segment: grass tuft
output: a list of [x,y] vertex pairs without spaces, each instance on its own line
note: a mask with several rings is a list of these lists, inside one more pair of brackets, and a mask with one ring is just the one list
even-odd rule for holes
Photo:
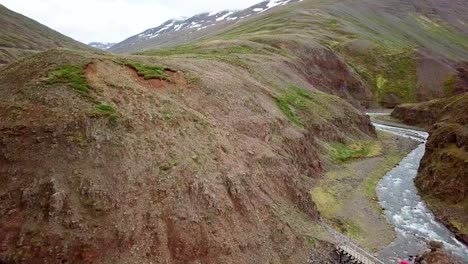
[[309,101],[313,100],[313,96],[308,92],[294,85],[290,85],[289,89],[283,96],[275,98],[276,103],[280,110],[287,116],[290,121],[298,126],[302,127],[304,125],[302,121],[297,112],[298,109],[304,109]]
[[351,144],[347,145],[340,143],[333,143],[328,145],[327,148],[328,154],[332,160],[336,163],[345,163],[353,160],[370,157],[376,156],[381,154],[382,150],[380,145],[378,142],[370,141],[369,142],[365,141],[358,141]]
[[454,95],[454,88],[456,76],[454,75],[450,75],[444,82],[444,92],[445,96],[449,97]]
[[85,94],[89,93],[89,88],[86,82],[86,80],[83,67],[78,66],[74,65],[65,65],[48,73],[48,82],[52,84],[53,83],[65,83],[70,85],[74,89],[80,92]]
[[104,116],[108,117],[109,121],[113,122],[113,123],[117,121],[118,117],[113,107],[112,106],[105,103],[102,103],[97,106],[96,107],[99,114]]
[[166,68],[165,68],[161,66],[149,66],[134,62],[128,62],[127,65],[133,68],[137,71],[138,75],[144,77],[145,80],[154,79],[168,80],[168,76],[165,74]]
[[289,101],[285,98],[283,97],[279,97],[281,98],[276,98],[276,103],[279,108],[287,117],[290,121],[299,126],[303,126],[302,120],[300,118],[293,106],[293,103]]

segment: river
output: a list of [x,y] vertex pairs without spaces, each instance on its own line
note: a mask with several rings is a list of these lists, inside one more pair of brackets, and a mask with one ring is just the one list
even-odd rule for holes
[[444,242],[444,248],[455,256],[468,263],[468,248],[458,241],[453,234],[442,224],[436,221],[434,215],[427,207],[417,192],[414,182],[420,163],[425,151],[425,145],[428,133],[405,128],[399,128],[385,125],[375,124],[376,129],[388,132],[404,137],[411,138],[422,143],[399,163],[400,164],[384,176],[377,186],[377,194],[380,204],[384,210],[387,221],[394,226],[396,233],[396,238],[394,242],[378,253],[378,257],[386,263],[399,263],[400,260],[420,254],[427,248],[427,241],[435,240]]

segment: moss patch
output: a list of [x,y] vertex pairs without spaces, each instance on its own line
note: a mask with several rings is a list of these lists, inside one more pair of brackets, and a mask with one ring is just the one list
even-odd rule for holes
[[165,74],[166,68],[161,66],[149,66],[134,62],[126,62],[127,66],[134,68],[137,71],[138,75],[144,77],[144,79],[148,80],[149,79],[156,79],[167,80],[168,76]]
[[116,122],[118,118],[118,116],[112,106],[105,103],[102,103],[97,106],[96,107],[97,113],[100,115],[105,116],[112,122]]
[[276,103],[278,107],[288,118],[291,122],[300,127],[304,127],[304,119],[306,118],[309,120],[319,116],[319,112],[322,119],[330,116],[330,103],[339,99],[334,96],[319,92],[312,92],[291,84],[286,91],[282,95],[275,98]]
[[454,95],[454,88],[456,77],[455,75],[450,75],[444,82],[444,93],[446,97],[449,97]]
[[310,192],[312,199],[316,205],[321,215],[326,218],[332,219],[336,216],[340,209],[341,205],[339,201],[337,201],[336,195],[333,190],[319,187],[314,189],[314,190]]
[[378,142],[374,141],[358,141],[348,145],[340,143],[334,143],[330,144],[326,147],[328,155],[335,163],[343,163],[358,159],[377,156],[381,154],[382,150],[381,146]]
[[74,89],[82,93],[89,93],[89,88],[86,82],[86,78],[84,73],[84,69],[82,66],[72,65],[66,65],[49,72],[47,78],[48,83],[65,83],[69,85]]

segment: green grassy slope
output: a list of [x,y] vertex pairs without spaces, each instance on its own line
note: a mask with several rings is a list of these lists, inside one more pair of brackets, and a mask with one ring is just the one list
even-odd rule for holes
[[75,49],[90,49],[86,45],[74,40],[59,33],[31,19],[10,10],[4,6],[0,4],[0,65],[9,63],[23,57],[52,48],[57,48],[59,47]]
[[[341,57],[366,83],[379,105],[392,107],[399,103],[420,101],[444,96],[444,84],[455,72],[455,62],[468,60],[468,37],[461,29],[459,24],[455,25],[444,19],[448,16],[457,17],[459,21],[464,21],[464,17],[454,11],[458,8],[463,9],[458,1],[450,2],[449,8],[443,9],[430,1],[415,1],[410,5],[395,0],[387,1],[376,0],[360,1],[322,1],[310,0],[289,5],[277,10],[235,25],[220,33],[190,44],[179,47],[146,52],[147,55],[206,54],[220,47],[229,47],[231,53],[247,53],[246,46],[265,45],[288,58],[310,56],[316,51],[307,47],[309,43],[318,43]],[[448,65],[446,70],[437,77],[427,76],[431,73],[420,69],[432,69],[433,65],[426,66],[421,63],[422,58],[430,58],[436,63]],[[428,77],[435,78],[429,87],[422,81]],[[425,11],[434,9],[436,12]]]

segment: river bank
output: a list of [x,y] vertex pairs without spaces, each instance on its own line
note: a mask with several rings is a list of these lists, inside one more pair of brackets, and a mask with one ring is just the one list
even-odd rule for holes
[[[442,241],[450,254],[464,261],[468,261],[468,251],[445,226],[438,222],[419,196],[413,181],[416,176],[420,162],[425,150],[425,144],[428,134],[420,130],[414,130],[409,127],[390,120],[384,120],[385,125],[374,123],[378,132],[378,144],[381,148],[379,155],[363,157],[359,159],[333,165],[327,174],[311,192],[312,198],[317,205],[322,216],[335,228],[345,234],[367,250],[374,253],[386,263],[395,263],[410,256],[422,254],[427,248],[427,242],[433,240]],[[376,120],[374,114],[371,119]]]
[[335,228],[353,239],[362,247],[371,252],[377,252],[392,242],[396,236],[393,228],[386,220],[376,197],[375,188],[378,181],[389,171],[399,163],[401,159],[418,146],[413,140],[402,138],[386,132],[378,132],[378,139],[366,143],[372,150],[365,156],[351,160],[346,160],[343,156],[338,156],[333,163],[329,165],[328,172],[311,191],[311,197],[317,205],[322,217]]
[[466,262],[468,261],[468,249],[459,241],[455,237],[444,225],[436,221],[435,217],[418,194],[414,182],[420,163],[425,151],[425,144],[429,133],[403,128],[399,128],[376,124],[377,129],[393,133],[393,134],[413,139],[422,143],[399,163],[400,164],[386,174],[379,183],[377,187],[377,192],[380,203],[384,210],[387,221],[394,226],[397,234],[396,239],[387,247],[379,252],[379,257],[387,263],[398,263],[398,261],[407,257],[421,254],[427,247],[427,242],[435,240],[443,242],[445,247],[448,252]]

